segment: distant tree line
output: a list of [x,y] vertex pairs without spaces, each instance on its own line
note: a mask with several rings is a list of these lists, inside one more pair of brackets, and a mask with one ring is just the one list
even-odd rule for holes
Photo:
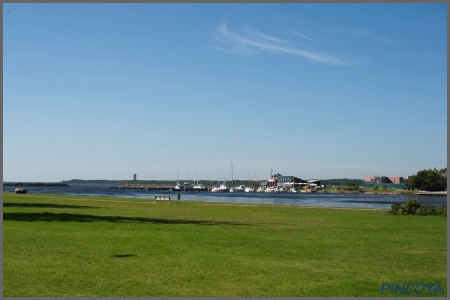
[[447,190],[447,168],[443,168],[438,171],[435,167],[433,170],[431,169],[426,170],[426,169],[420,171],[415,175],[410,176],[406,179],[404,183],[407,188],[412,190],[415,189],[438,190]]

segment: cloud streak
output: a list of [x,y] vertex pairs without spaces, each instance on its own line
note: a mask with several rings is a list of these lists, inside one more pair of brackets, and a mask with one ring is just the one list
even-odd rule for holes
[[317,40],[304,34],[292,29],[286,28],[285,27],[286,32],[287,32],[295,36],[308,40],[312,42],[317,43]]
[[[239,32],[229,30],[226,24],[222,24],[215,29],[213,36],[215,41],[220,46],[211,46],[211,48],[232,53],[239,53],[245,51],[245,53],[265,52],[275,54],[287,54],[299,56],[311,60],[311,61],[325,64],[338,66],[343,65],[347,65],[347,63],[335,57],[315,52],[306,51],[298,48],[293,42],[264,33],[246,26]],[[299,36],[305,38],[305,37],[297,32]]]
[[356,28],[358,29],[350,30],[349,32],[356,35],[361,37],[375,40],[380,41],[385,43],[396,44],[396,42],[384,37],[377,34],[366,28]]

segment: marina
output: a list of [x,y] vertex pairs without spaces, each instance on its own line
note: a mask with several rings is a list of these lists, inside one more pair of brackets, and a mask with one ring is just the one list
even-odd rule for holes
[[184,186],[180,184],[173,186],[164,185],[160,186],[149,185],[135,184],[123,184],[125,185],[109,186],[108,185],[108,189],[120,189],[141,190],[147,190],[174,191],[207,191],[211,190],[211,188],[200,186]]

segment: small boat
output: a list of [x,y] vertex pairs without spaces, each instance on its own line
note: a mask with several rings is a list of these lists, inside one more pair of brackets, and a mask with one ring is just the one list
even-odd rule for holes
[[230,188],[229,192],[235,192],[235,189],[234,188]]
[[177,180],[177,182],[174,188],[176,190],[180,190],[184,189],[182,185],[179,182],[179,162],[178,164],[177,178],[176,182]]
[[244,191],[247,192],[254,192],[254,189],[250,187],[247,187],[247,189],[246,187]]
[[223,191],[227,191],[228,189],[228,185],[227,187],[225,180],[219,187],[220,190]]
[[203,185],[202,184],[198,184],[198,183],[192,187],[194,188],[192,189],[197,190],[204,189]]
[[15,191],[15,193],[27,193],[27,190],[24,188],[16,188]]
[[265,192],[269,193],[270,192],[277,192],[277,189],[274,187],[267,187],[265,190]]
[[195,176],[193,188],[195,190],[200,190],[205,188],[201,185],[203,184],[199,184],[197,179],[198,165],[198,160],[197,162],[196,171]]
[[244,185],[240,185],[234,189],[237,191],[244,191],[246,187]]
[[255,191],[258,192],[264,192],[264,189],[261,187],[260,187]]

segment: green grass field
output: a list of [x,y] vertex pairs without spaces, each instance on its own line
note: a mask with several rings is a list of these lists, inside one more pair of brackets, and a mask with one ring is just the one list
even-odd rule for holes
[[382,292],[382,284],[439,284],[444,293],[430,294],[426,288],[420,296],[447,296],[447,218],[438,216],[391,216],[382,210],[340,209],[271,205],[251,205],[180,201],[170,203],[139,199],[56,195],[18,194],[3,192],[3,296],[63,296],[115,296],[119,297],[158,296],[282,297],[321,296],[418,296],[414,294]]

